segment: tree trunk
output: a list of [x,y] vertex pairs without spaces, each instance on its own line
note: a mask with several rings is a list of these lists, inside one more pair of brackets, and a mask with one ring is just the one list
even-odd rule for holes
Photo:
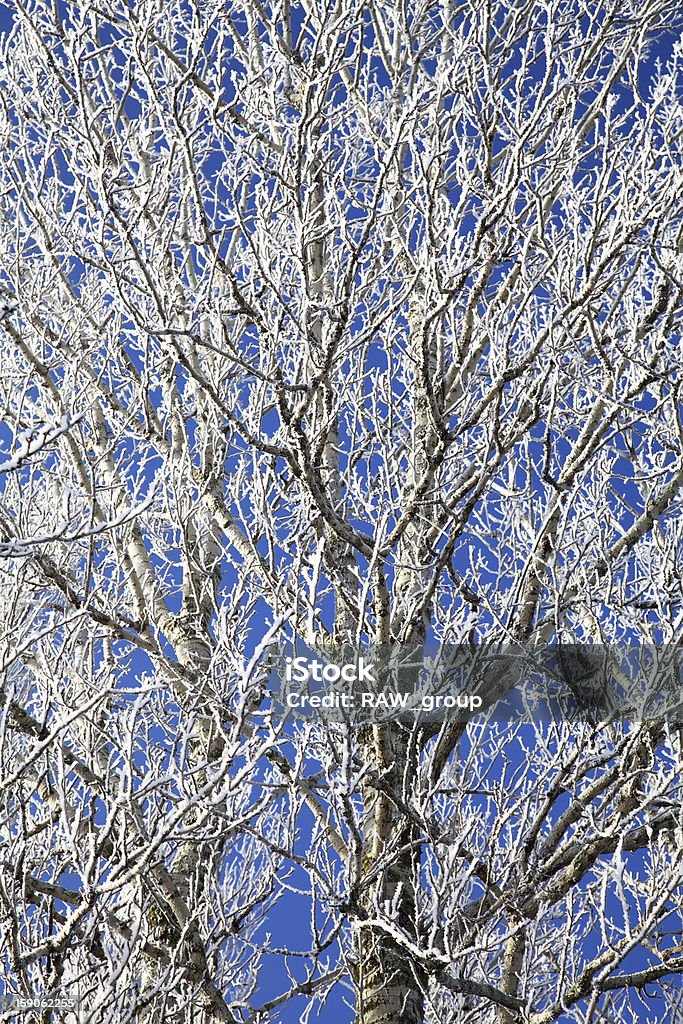
[[406,737],[399,725],[368,726],[363,745],[365,757],[375,770],[363,788],[365,813],[360,894],[359,924],[356,937],[356,953],[358,962],[356,1019],[359,1024],[421,1024],[424,1018],[423,1005],[424,975],[412,955],[387,930],[372,926],[372,921],[381,915],[390,918],[396,933],[415,943],[418,937],[415,891],[419,875],[420,850],[417,829],[389,795],[405,793],[410,787],[410,759],[406,749]]

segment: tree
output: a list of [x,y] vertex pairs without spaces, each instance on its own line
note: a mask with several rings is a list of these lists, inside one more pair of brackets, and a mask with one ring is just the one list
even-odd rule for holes
[[0,485],[2,604],[0,947],[6,993],[78,992],[90,1021],[238,1021],[350,1019],[369,1024],[683,1020],[681,999],[671,981],[681,970],[681,754],[674,720],[561,722],[543,727],[445,715],[435,725],[395,719],[358,728],[314,716],[295,725],[274,715],[266,690],[271,650],[295,638],[332,653],[344,644],[597,644],[649,643],[668,671],[681,626],[680,492],[683,475],[678,336],[682,305],[681,45],[679,5],[668,0],[459,4],[333,3],[50,3],[16,0],[16,24],[2,46],[0,279],[7,301],[2,321],[5,463]]

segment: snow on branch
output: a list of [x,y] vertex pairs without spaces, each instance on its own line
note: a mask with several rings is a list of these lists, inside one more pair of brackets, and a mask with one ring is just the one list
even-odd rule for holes
[[58,530],[51,533],[37,534],[31,537],[14,538],[4,542],[0,542],[0,557],[26,557],[31,555],[35,546],[58,541],[72,542],[96,536],[132,521],[151,506],[156,494],[156,489],[152,488],[150,493],[144,501],[132,509],[126,511],[103,523],[87,529],[69,531],[69,525],[65,524]]
[[19,443],[16,450],[10,459],[0,463],[0,473],[8,473],[18,469],[33,456],[40,452],[45,450],[60,437],[64,435],[74,426],[84,418],[86,413],[82,412],[72,416],[66,414],[62,416],[58,424],[51,427],[43,427],[35,433],[27,431],[21,433],[17,439]]

